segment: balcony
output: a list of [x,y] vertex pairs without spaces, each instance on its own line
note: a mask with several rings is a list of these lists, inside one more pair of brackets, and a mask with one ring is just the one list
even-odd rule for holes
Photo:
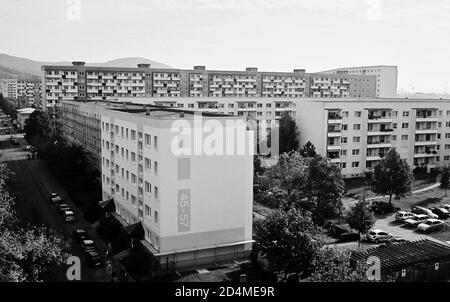
[[370,149],[377,148],[390,148],[392,146],[391,142],[385,141],[372,141],[367,143],[367,149],[372,148]]
[[415,142],[415,146],[428,146],[437,145],[437,141],[435,140],[418,140],[416,141]]
[[429,128],[416,128],[415,133],[418,134],[437,134],[438,130],[437,129]]
[[341,145],[328,145],[327,148],[328,151],[336,151],[341,150]]
[[438,121],[438,117],[434,115],[416,115],[416,122],[436,122]]

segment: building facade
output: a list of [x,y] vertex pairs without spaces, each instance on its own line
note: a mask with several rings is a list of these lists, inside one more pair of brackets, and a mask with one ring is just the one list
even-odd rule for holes
[[[112,198],[115,203],[117,214],[130,225],[140,221],[144,227],[146,245],[162,268],[179,269],[197,267],[238,258],[250,251],[252,242],[252,191],[253,173],[252,168],[253,158],[250,152],[215,154],[207,154],[206,150],[191,151],[196,139],[204,139],[208,136],[196,123],[193,112],[143,108],[139,109],[123,108],[108,108],[101,113],[101,129],[102,187],[104,200]],[[247,131],[245,121],[236,117],[204,114],[202,118],[203,126],[209,123],[221,131],[229,131],[244,134],[235,137],[244,138],[243,145],[249,146],[253,145],[251,132]],[[192,135],[184,136],[186,130],[197,131]],[[181,154],[174,150],[178,148],[188,151]],[[184,130],[181,137],[174,129]]]
[[25,101],[27,105],[31,105],[38,104],[41,98],[42,94],[42,89],[41,91],[42,86],[39,81],[35,81],[12,79],[2,79],[0,84],[3,97],[17,100],[19,98]]
[[[321,97],[334,98],[359,97],[376,97],[376,77],[368,75],[332,74],[306,74],[304,69],[296,69],[292,72],[260,72],[254,67],[247,68],[243,71],[224,71],[206,70],[204,66],[195,66],[192,70],[172,69],[152,69],[149,64],[139,64],[137,68],[90,67],[81,62],[73,62],[73,66],[42,66],[43,74],[43,85],[45,86],[43,108],[54,106],[65,100],[106,100],[110,98],[141,97],[169,98],[176,97],[200,97],[223,98],[229,97],[250,98],[260,97],[283,98]],[[352,91],[360,91],[355,96]]]
[[[397,66],[392,66],[380,65],[378,66],[367,66],[357,67],[341,68],[329,70],[320,72],[326,74],[337,74],[360,75],[372,75],[376,77],[376,97],[381,98],[393,98],[397,97],[397,83],[398,71]],[[358,87],[354,86],[350,92],[353,97],[355,97],[366,95],[364,89],[368,89],[362,86]]]
[[325,155],[333,162],[340,165],[344,177],[359,177],[364,176],[365,171],[373,169],[390,149],[394,148],[409,164],[413,168],[421,167],[430,169],[450,163],[450,100],[390,99],[348,99],[337,102],[326,99],[308,99],[296,102],[296,123],[300,133],[300,145],[310,141],[315,145],[318,153]]

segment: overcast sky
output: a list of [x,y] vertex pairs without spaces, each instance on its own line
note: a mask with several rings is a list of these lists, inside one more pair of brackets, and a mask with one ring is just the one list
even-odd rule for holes
[[194,65],[206,65],[207,69],[231,69],[241,70],[247,66],[255,66],[264,71],[290,71],[295,68],[305,68],[308,73],[338,67],[365,65],[397,65],[399,69],[398,89],[444,93],[450,91],[450,0],[288,0],[80,0],[80,9],[78,15],[76,0],[0,0],[0,52],[43,61],[81,60],[88,61],[104,61],[120,57],[141,56],[179,68],[190,68]]

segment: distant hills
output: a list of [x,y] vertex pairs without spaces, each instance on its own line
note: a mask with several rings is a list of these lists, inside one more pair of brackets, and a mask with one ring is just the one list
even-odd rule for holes
[[[41,76],[41,65],[72,65],[72,62],[41,62],[25,58],[17,57],[5,54],[0,54],[0,78],[36,79]],[[171,66],[155,61],[150,60],[142,57],[129,57],[125,58],[120,58],[101,63],[94,63],[86,62],[86,66],[113,67],[137,67],[137,64],[142,63],[146,63],[151,65],[151,68],[172,68]],[[74,59],[74,61],[79,61],[79,59]]]

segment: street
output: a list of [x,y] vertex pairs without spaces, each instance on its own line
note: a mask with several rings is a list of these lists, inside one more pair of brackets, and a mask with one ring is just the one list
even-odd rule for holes
[[[2,135],[0,138],[0,160],[6,163],[11,171],[15,173],[12,179],[12,190],[16,197],[16,207],[18,215],[23,222],[38,226],[43,225],[54,230],[61,233],[66,243],[65,249],[68,253],[79,257],[81,261],[81,281],[85,282],[104,281],[110,281],[111,277],[106,271],[105,267],[97,268],[93,268],[89,267],[77,243],[73,241],[71,237],[74,230],[78,228],[82,228],[87,230],[91,238],[95,241],[100,253],[104,256],[106,248],[105,244],[99,239],[89,223],[84,220],[81,212],[70,199],[67,194],[47,169],[41,161],[37,160],[27,160],[26,157],[27,152],[21,149],[26,143],[24,139],[19,139],[21,145],[15,146],[10,143],[10,135]],[[57,211],[56,206],[49,201],[50,192],[57,192],[63,198],[63,202],[69,205],[75,213],[77,220],[75,223],[68,224],[64,222],[62,217]],[[44,281],[66,281],[66,271],[69,265],[63,265],[55,271],[57,272],[52,271],[51,280]]]

